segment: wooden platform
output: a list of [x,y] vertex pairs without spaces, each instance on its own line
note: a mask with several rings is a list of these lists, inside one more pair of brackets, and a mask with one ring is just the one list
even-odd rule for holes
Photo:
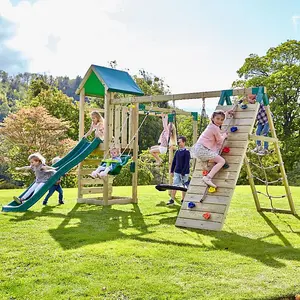
[[[252,132],[255,122],[258,109],[258,104],[249,105],[245,110],[237,108],[234,119],[230,122],[230,127],[234,126],[238,127],[238,131],[231,133],[230,130],[225,146],[230,147],[230,152],[221,154],[229,165],[229,169],[223,169],[214,177],[213,181],[218,187],[215,193],[209,193],[202,204],[200,201],[205,191],[206,187],[202,179],[202,169],[207,166],[199,161],[197,161],[191,182],[180,211],[176,222],[176,226],[218,231],[221,230],[225,221],[229,206],[244,159],[248,145],[248,137]],[[233,106],[218,106],[217,109],[228,110]],[[211,215],[207,221],[202,215],[208,211]],[[188,208],[188,202],[195,202],[195,207],[191,209]],[[227,119],[224,123],[223,128],[231,121]],[[213,163],[209,163],[207,169],[211,169]]]

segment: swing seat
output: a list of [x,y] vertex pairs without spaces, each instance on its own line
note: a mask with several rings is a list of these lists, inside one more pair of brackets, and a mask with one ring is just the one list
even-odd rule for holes
[[176,190],[185,192],[187,191],[187,187],[180,186],[176,186],[167,184],[159,184],[154,187],[159,191],[174,190]]
[[126,165],[130,159],[132,157],[129,155],[122,155],[121,157],[122,163],[120,162],[118,162],[114,168],[110,171],[109,172],[108,174],[111,175],[115,176],[119,174],[120,174],[122,167]]

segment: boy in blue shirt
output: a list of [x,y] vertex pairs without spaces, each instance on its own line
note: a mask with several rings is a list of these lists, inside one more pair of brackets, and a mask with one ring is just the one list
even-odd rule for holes
[[[173,185],[176,186],[180,186],[187,187],[189,178],[190,166],[190,151],[185,148],[186,138],[187,137],[181,136],[178,139],[178,144],[179,148],[175,153],[172,164],[170,172],[173,177]],[[171,198],[168,202],[167,205],[172,205],[175,203],[174,198],[175,200],[176,190],[171,190]],[[182,203],[186,192],[182,192],[182,198],[181,203]]]

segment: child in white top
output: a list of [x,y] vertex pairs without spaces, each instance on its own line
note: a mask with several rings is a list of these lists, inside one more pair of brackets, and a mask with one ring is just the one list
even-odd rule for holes
[[20,198],[14,196],[13,198],[18,204],[22,204],[22,202],[33,196],[38,190],[40,190],[47,180],[55,173],[56,173],[56,169],[45,164],[45,158],[39,153],[34,153],[29,156],[28,159],[30,163],[30,166],[18,167],[16,169],[17,171],[22,170],[30,170],[34,171],[36,179],[34,183],[22,197]]
[[94,130],[95,132],[95,137],[98,137],[103,140],[104,138],[104,119],[99,112],[95,111],[94,110],[91,114],[92,121],[91,126],[89,130],[83,137],[85,138],[89,136]]
[[176,145],[177,137],[175,125],[172,123],[168,123],[168,115],[162,114],[161,114],[163,126],[163,130],[160,135],[158,142],[158,145],[152,146],[150,150],[151,155],[155,158],[156,162],[157,165],[161,165],[162,161],[162,160],[159,156],[159,154],[163,154],[167,153],[168,147],[171,147]]
[[120,156],[119,149],[115,148],[111,148],[110,152],[111,158],[112,159],[108,160],[102,161],[99,167],[89,175],[91,177],[95,179],[96,177],[100,177],[101,178],[107,176],[108,173],[116,167],[117,163],[122,163],[121,157]]

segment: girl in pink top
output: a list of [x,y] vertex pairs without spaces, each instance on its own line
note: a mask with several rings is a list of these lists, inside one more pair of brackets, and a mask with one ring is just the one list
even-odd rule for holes
[[91,126],[89,130],[83,137],[85,138],[89,136],[94,130],[95,132],[95,137],[98,137],[103,140],[104,138],[104,120],[100,113],[96,111],[93,111],[91,114],[92,122]]
[[198,140],[195,145],[191,149],[191,153],[193,158],[197,158],[203,161],[210,161],[216,163],[208,174],[208,175],[203,177],[203,181],[208,185],[216,188],[217,187],[212,181],[212,179],[218,171],[222,168],[225,163],[225,159],[219,155],[223,142],[227,136],[227,132],[221,134],[221,127],[226,117],[226,113],[232,113],[231,111],[225,112],[220,110],[216,110],[213,114],[211,118],[211,122],[200,136]]
[[[168,123],[168,115],[162,114],[161,114],[163,125],[163,130],[160,136],[158,141],[158,145],[153,146],[150,148],[150,152],[155,159],[156,160],[156,164],[159,165],[162,163],[162,159],[159,156],[159,154],[163,154],[167,153],[168,147],[171,147],[176,145],[177,138],[176,133],[176,129],[173,123]],[[170,136],[170,141],[169,139]]]

